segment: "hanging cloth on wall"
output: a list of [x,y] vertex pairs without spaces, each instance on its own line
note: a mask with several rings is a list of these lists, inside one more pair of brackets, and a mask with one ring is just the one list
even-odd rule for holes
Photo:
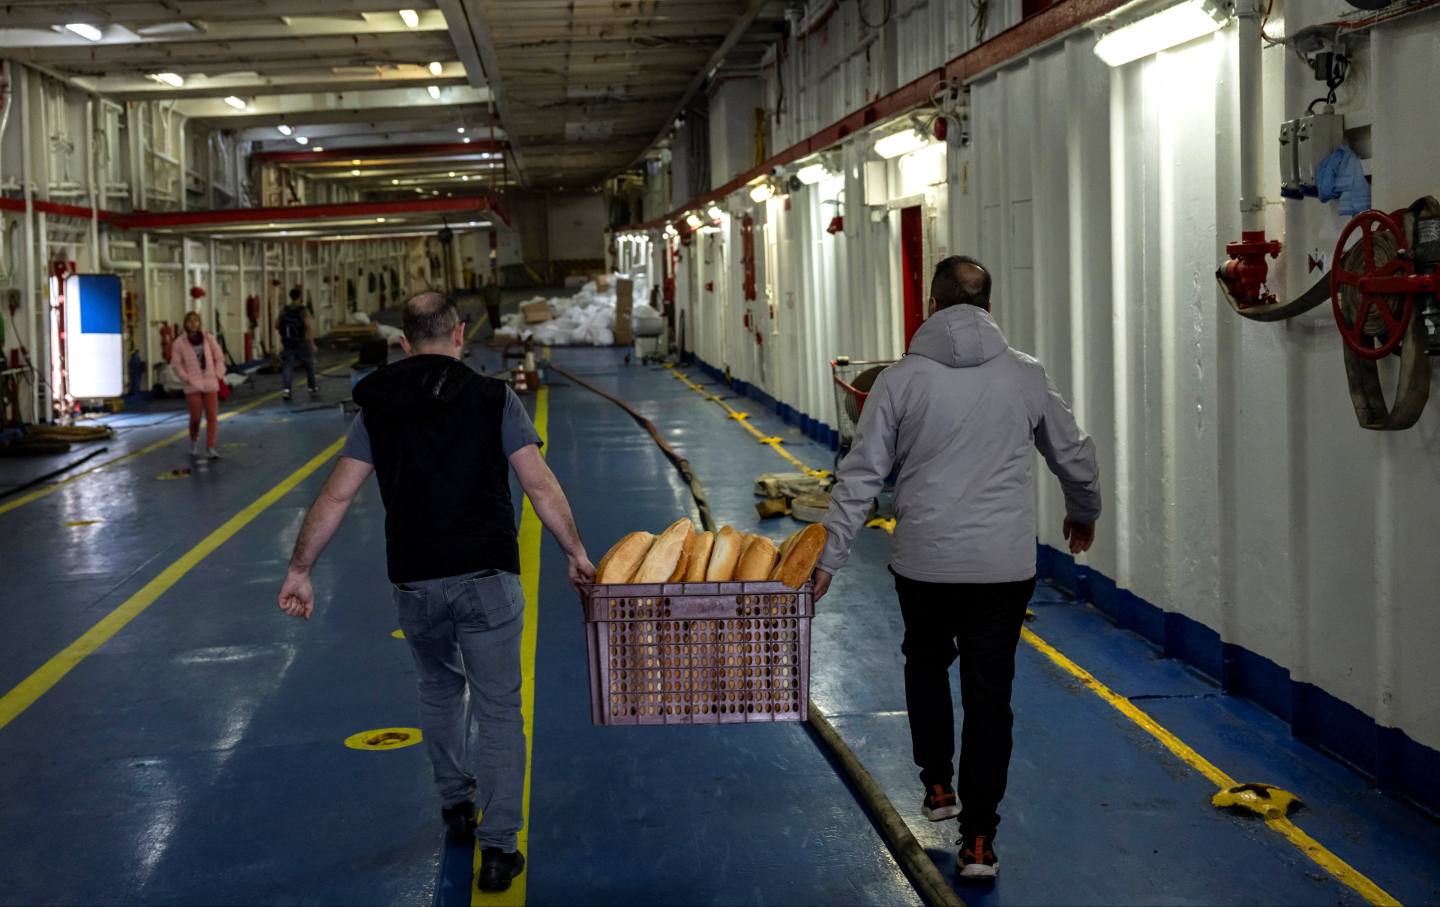
[[1347,145],[1342,145],[1333,151],[1321,162],[1316,172],[1317,198],[1324,203],[1339,197],[1338,213],[1345,216],[1352,216],[1371,208],[1371,188],[1365,174],[1362,162]]

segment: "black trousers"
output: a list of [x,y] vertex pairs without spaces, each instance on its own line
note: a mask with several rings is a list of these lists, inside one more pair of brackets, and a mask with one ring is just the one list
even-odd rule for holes
[[904,622],[905,690],[914,757],[923,786],[951,782],[955,740],[949,668],[958,655],[964,716],[957,793],[962,809],[959,821],[962,834],[993,836],[999,821],[997,810],[1005,792],[1012,746],[1011,694],[1016,650],[1027,607],[1035,587],[1035,580],[992,584],[943,584],[918,581],[894,574]]

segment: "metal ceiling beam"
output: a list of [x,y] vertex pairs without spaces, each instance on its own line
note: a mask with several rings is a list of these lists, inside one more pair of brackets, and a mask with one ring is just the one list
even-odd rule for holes
[[373,77],[365,78],[328,72],[303,72],[272,76],[231,74],[187,79],[185,85],[178,89],[144,76],[113,76],[87,79],[94,91],[116,101],[200,98],[247,97],[314,92],[345,93],[391,88],[468,86],[462,66],[453,62],[445,65],[441,76],[432,76],[424,67],[408,67],[392,70],[377,68]]
[[664,137],[674,121],[699,91],[714,70],[718,68],[732,48],[738,43],[767,4],[767,0],[748,0],[745,10],[735,22],[725,40],[714,51],[707,62],[693,77],[668,118],[662,124],[659,131],[651,141],[630,163],[630,167],[637,165]]
[[212,22],[285,17],[320,16],[358,16],[379,11],[415,8],[423,19],[435,6],[433,0],[253,0],[181,0],[177,3],[158,0],[109,0],[105,2],[56,2],[52,0],[8,0],[5,4],[5,24],[16,27],[45,27],[71,22],[83,22],[102,27],[108,24],[121,22],[135,26],[156,25],[192,19]]
[[447,34],[442,31],[425,32],[313,36],[219,40],[188,40],[184,42],[111,44],[79,47],[7,48],[6,53],[23,62],[31,59],[54,67],[79,70],[90,68],[102,73],[116,65],[129,68],[154,67],[184,73],[183,67],[219,66],[221,70],[257,70],[268,61],[309,60],[312,67],[321,59],[354,60],[356,66],[379,60],[424,65],[440,56],[453,58]]
[[510,220],[493,197],[486,195],[474,195],[466,197],[322,204],[165,212],[139,212],[113,215],[112,219],[121,230],[145,230],[189,228],[194,229],[232,224],[274,224],[335,219],[350,219],[380,216],[467,211],[477,212],[496,211],[508,226]]
[[[67,30],[57,31],[49,27],[12,27],[12,16],[1,19],[8,27],[0,28],[0,47],[39,48],[55,51],[74,49],[97,50],[118,47],[133,47],[138,44],[157,45],[265,39],[289,40],[300,37],[434,33],[445,33],[448,29],[444,16],[436,9],[419,13],[420,21],[416,28],[409,28],[395,12],[367,13],[360,16],[316,15],[211,21],[197,20],[177,14],[163,31],[147,29],[127,19],[116,19],[111,26],[102,26],[102,39],[92,42]],[[48,25],[77,20],[52,18]]]
[[339,161],[348,161],[358,158],[369,163],[381,163],[408,158],[452,157],[462,159],[486,153],[506,150],[508,146],[504,141],[477,140],[470,143],[455,142],[431,144],[377,146],[369,148],[330,149],[317,153],[302,151],[263,151],[252,155],[252,160],[262,163],[317,165]]
[[211,98],[194,98],[177,101],[176,110],[183,115],[209,121],[222,128],[244,129],[269,124],[309,122],[334,123],[365,121],[384,118],[415,119],[424,110],[433,110],[438,114],[450,114],[455,107],[485,104],[489,99],[488,90],[466,86],[454,86],[441,89],[441,99],[432,99],[426,90],[416,87],[391,87],[337,94],[329,92],[259,96],[250,100],[246,110],[239,112],[222,100]]
[[525,181],[523,161],[519,150],[513,146],[514,133],[509,126],[512,113],[507,95],[502,84],[499,65],[490,31],[480,0],[438,0],[438,6],[450,25],[452,41],[460,60],[465,64],[472,86],[487,86],[501,122],[512,138],[512,154],[521,183]]

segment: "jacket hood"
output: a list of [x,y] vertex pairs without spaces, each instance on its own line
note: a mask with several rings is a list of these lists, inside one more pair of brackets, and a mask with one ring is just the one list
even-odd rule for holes
[[443,355],[422,354],[411,356],[381,368],[358,383],[353,392],[354,401],[364,410],[393,415],[408,413],[423,418],[449,408],[478,375],[459,360]]
[[981,308],[966,304],[958,304],[938,312],[925,321],[912,338],[909,353],[926,357],[953,368],[975,367],[998,357],[1008,349],[1008,341],[989,313]]

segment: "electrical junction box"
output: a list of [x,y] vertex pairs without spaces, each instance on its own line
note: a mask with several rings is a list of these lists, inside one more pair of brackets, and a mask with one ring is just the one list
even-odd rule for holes
[[1332,113],[1322,113],[1282,122],[1279,139],[1280,149],[1281,193],[1284,198],[1298,199],[1316,195],[1316,174],[1320,165],[1344,140],[1344,116]]

